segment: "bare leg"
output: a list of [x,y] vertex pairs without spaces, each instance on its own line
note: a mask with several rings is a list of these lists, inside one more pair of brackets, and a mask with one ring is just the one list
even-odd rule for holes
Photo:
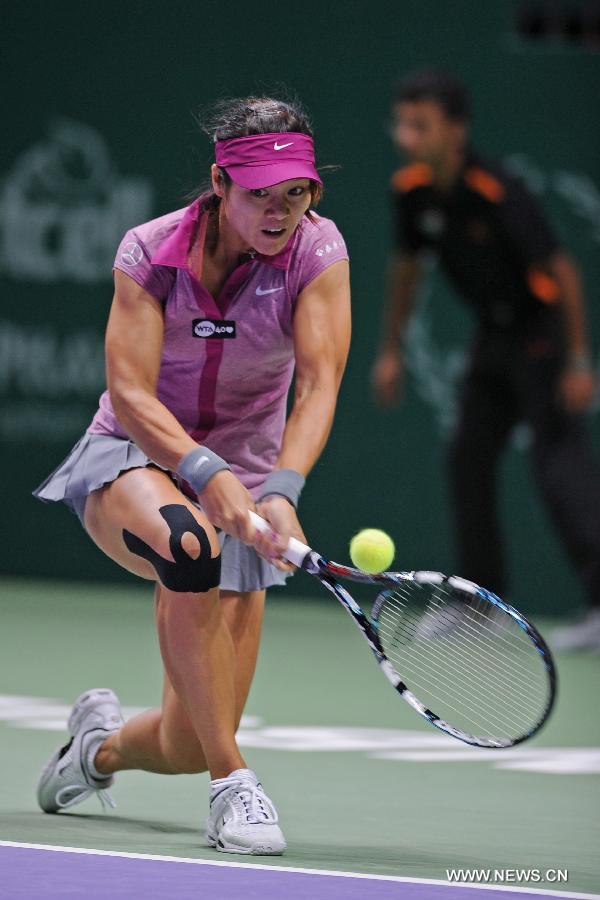
[[[106,740],[96,755],[95,765],[99,772],[109,774],[126,769],[142,769],[163,774],[174,774],[202,772],[208,768],[201,742],[188,714],[165,671],[162,708],[149,710],[132,718],[116,733]],[[245,593],[221,592],[221,607],[233,641],[235,658],[235,729],[237,730],[248,695],[256,664],[264,607],[265,591]],[[157,587],[157,610],[160,604],[159,595],[164,589]]]
[[[233,639],[224,614],[217,588],[201,593],[174,592],[161,585],[157,598],[157,624],[162,657],[169,686],[192,726],[194,741],[184,760],[174,757],[173,749],[183,736],[183,729],[174,728],[168,714],[163,722],[150,712],[143,717],[146,739],[136,743],[137,751],[127,751],[127,725],[124,730],[124,744],[119,743],[119,733],[108,740],[97,757],[99,771],[115,771],[119,768],[143,767],[162,772],[188,771],[191,760],[195,763],[194,772],[208,767],[212,778],[224,777],[235,769],[246,767],[235,740],[236,718],[236,669]],[[122,537],[124,528],[141,538],[165,558],[171,559],[168,527],[158,512],[159,507],[173,503],[185,505],[209,535],[213,556],[219,547],[214,530],[203,515],[180,493],[165,474],[153,469],[136,469],[125,473],[110,485],[91,494],[86,507],[86,527],[93,538],[106,553],[126,568],[146,578],[157,577],[151,564],[127,550]],[[190,556],[199,555],[192,535],[184,546]],[[166,689],[167,706],[174,706]],[[118,759],[111,758],[111,749],[115,749]],[[183,719],[178,709],[177,723]],[[102,758],[105,749],[109,759]]]

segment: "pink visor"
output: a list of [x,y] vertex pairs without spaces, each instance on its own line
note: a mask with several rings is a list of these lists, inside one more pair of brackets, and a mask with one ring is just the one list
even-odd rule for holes
[[251,135],[216,142],[216,162],[218,166],[224,168],[235,183],[247,189],[262,188],[295,178],[307,178],[323,184],[315,167],[313,138],[303,133],[288,132]]

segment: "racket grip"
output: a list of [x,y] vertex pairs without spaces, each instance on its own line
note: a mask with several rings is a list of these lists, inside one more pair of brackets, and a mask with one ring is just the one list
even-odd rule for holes
[[[308,554],[311,553],[311,548],[306,545],[294,537],[290,537],[287,547],[283,554],[286,559],[293,564],[300,567]],[[250,509],[249,514],[250,518],[255,528],[262,533],[272,532],[273,528],[269,523]]]

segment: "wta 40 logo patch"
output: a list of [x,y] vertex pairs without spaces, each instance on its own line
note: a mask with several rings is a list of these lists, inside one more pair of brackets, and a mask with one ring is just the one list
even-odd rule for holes
[[203,318],[193,320],[193,336],[198,338],[209,339],[213,338],[230,339],[236,337],[236,324],[235,320],[224,320]]

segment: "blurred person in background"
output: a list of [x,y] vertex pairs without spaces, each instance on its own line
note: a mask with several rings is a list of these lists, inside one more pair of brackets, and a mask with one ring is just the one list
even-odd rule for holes
[[584,418],[595,392],[580,275],[575,264],[555,235],[540,207],[520,180],[476,154],[469,145],[469,98],[463,82],[452,73],[432,70],[410,74],[399,82],[393,100],[393,141],[409,163],[391,178],[396,238],[390,262],[381,343],[371,376],[377,400],[387,407],[398,403],[405,369],[403,343],[424,270],[423,252],[435,252],[447,277],[472,310],[477,321],[460,400],[458,422],[449,450],[448,465],[460,574],[504,596],[507,587],[504,551],[498,524],[496,485],[499,458],[516,423],[526,421],[532,430],[532,467],[546,507],[569,557],[583,582],[590,606],[582,622],[555,631],[552,642],[557,649],[600,649],[600,471],[594,458]]

